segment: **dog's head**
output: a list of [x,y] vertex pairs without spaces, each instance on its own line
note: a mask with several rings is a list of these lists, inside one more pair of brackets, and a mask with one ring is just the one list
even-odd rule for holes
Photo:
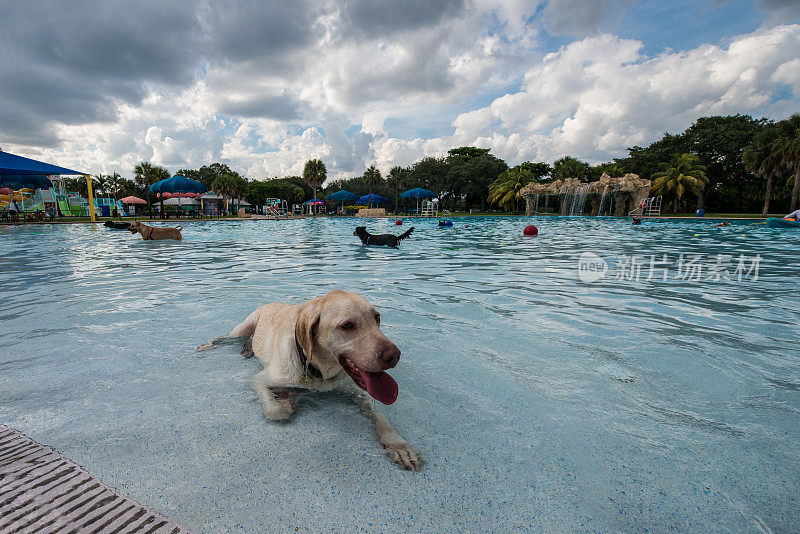
[[302,306],[295,330],[297,339],[310,361],[322,368],[329,369],[335,367],[342,367],[356,384],[376,399],[386,404],[391,404],[397,399],[398,385],[385,371],[397,365],[401,352],[380,330],[380,315],[368,301],[358,294],[336,290],[324,296],[307,302]]
[[366,226],[360,226],[356,227],[354,232],[353,235],[360,237],[362,237],[368,235],[368,233],[366,229]]
[[141,225],[142,224],[137,221],[132,221],[134,222],[131,222],[128,228],[128,230],[132,233],[136,233],[141,229]]

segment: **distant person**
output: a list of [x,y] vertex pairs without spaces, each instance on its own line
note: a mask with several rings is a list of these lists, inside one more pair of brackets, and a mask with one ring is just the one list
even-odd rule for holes
[[632,224],[635,225],[640,225],[642,221],[640,218],[633,218],[632,220]]
[[799,209],[783,217],[783,219],[789,219],[800,220],[800,209]]
[[726,221],[719,224],[713,226],[717,227],[723,227],[730,226],[731,223]]
[[12,198],[10,203],[8,209],[10,220],[17,221],[19,220],[19,209],[14,198],[12,193]]

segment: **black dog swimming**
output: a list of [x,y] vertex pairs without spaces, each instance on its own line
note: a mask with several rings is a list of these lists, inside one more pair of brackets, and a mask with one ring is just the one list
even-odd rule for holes
[[383,245],[396,248],[401,240],[410,236],[414,229],[414,227],[409,228],[409,230],[398,236],[391,234],[372,234],[367,231],[365,226],[358,226],[355,230],[353,235],[358,236],[364,245]]
[[130,222],[118,221],[106,221],[103,225],[109,228],[123,230],[128,230],[130,226]]

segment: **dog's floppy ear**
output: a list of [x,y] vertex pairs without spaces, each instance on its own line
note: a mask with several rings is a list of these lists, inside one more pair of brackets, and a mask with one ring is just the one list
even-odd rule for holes
[[322,308],[318,298],[306,302],[300,312],[295,328],[296,339],[305,353],[307,359],[310,363],[313,358],[312,353],[316,338]]

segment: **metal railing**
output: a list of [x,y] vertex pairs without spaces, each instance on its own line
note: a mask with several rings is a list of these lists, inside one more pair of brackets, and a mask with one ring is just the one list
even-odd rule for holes
[[660,217],[662,205],[662,196],[658,196],[656,197],[651,197],[643,200],[637,208],[629,212],[629,217],[636,218],[655,218]]

